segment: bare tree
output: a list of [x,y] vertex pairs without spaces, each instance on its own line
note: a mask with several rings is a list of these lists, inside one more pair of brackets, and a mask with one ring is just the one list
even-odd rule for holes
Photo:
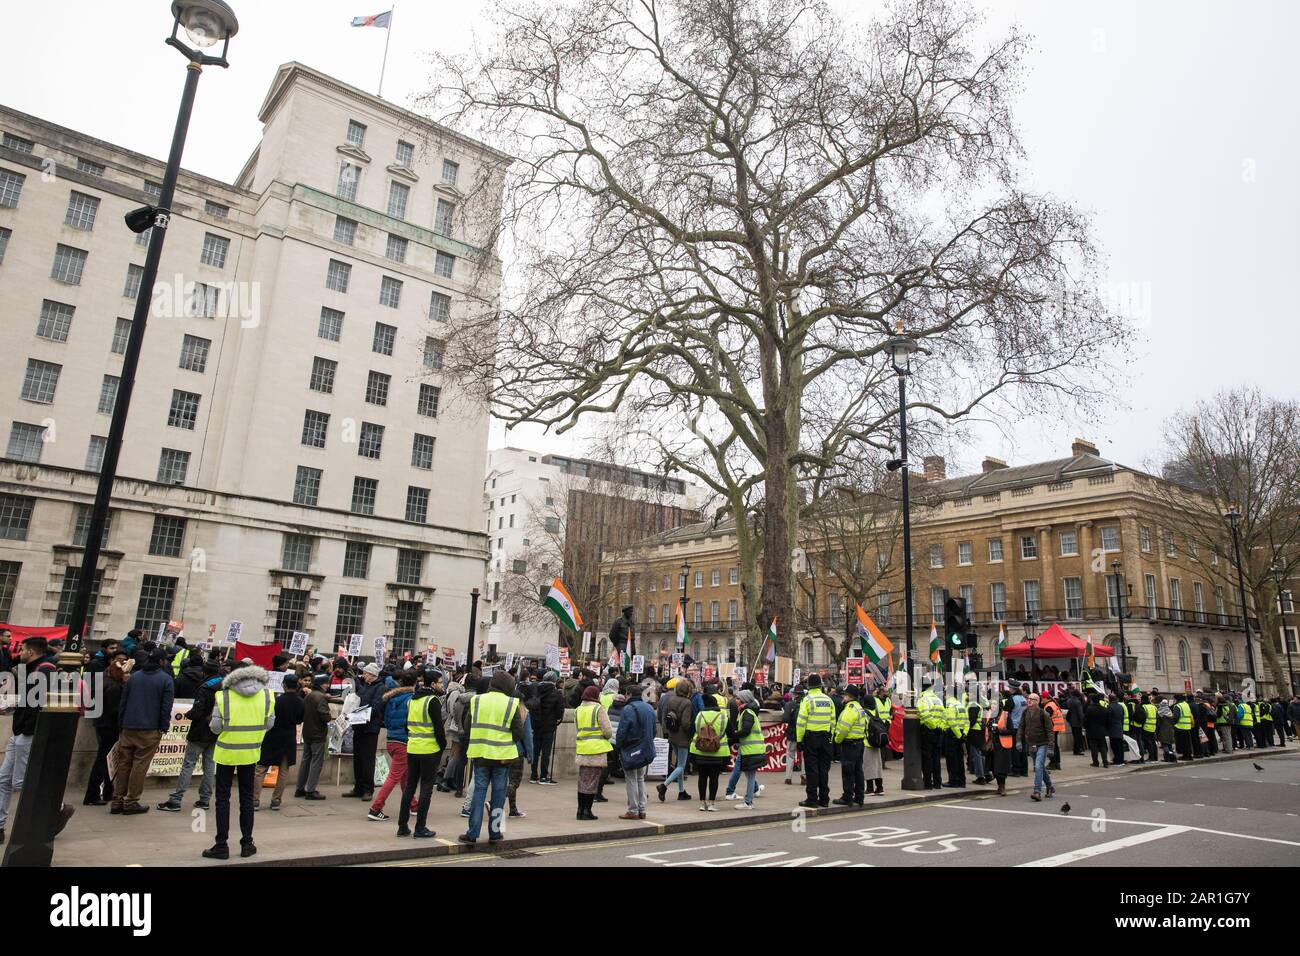
[[440,121],[494,143],[517,158],[506,186],[502,224],[512,262],[500,305],[456,325],[447,370],[465,382],[483,384],[498,416],[570,429],[584,416],[635,406],[667,443],[674,468],[698,467],[730,509],[759,517],[758,534],[741,542],[741,573],[752,573],[761,546],[768,555],[757,602],[746,592],[746,621],[761,631],[774,615],[795,619],[789,555],[798,541],[798,477],[854,447],[892,444],[894,382],[883,349],[900,329],[924,348],[914,364],[913,413],[948,420],[1067,396],[1076,406],[1105,390],[1103,352],[1124,330],[1093,293],[1096,259],[1087,218],[1067,204],[1018,185],[1019,144],[1010,108],[1027,42],[1016,30],[986,50],[976,50],[977,15],[949,0],[904,0],[867,25],[844,22],[821,0],[596,0],[524,5],[498,0],[494,41],[464,56],[436,56],[436,83],[423,102]]
[[1239,590],[1231,526],[1225,515],[1237,511],[1241,567],[1248,599],[1259,619],[1261,652],[1278,690],[1288,695],[1294,691],[1280,650],[1279,583],[1297,575],[1300,565],[1300,402],[1271,399],[1254,388],[1223,392],[1166,421],[1167,446],[1162,467],[1168,482],[1158,484],[1161,497],[1187,538],[1207,546],[1227,560],[1201,563],[1203,570],[1236,596]]

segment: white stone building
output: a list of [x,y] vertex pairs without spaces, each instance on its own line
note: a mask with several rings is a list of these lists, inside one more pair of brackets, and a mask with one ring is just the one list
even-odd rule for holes
[[[124,443],[93,618],[94,639],[181,619],[191,642],[241,620],[245,641],[272,641],[306,630],[320,649],[351,633],[365,634],[364,653],[383,635],[391,652],[465,640],[471,588],[482,587],[488,552],[482,517],[488,410],[441,379],[442,331],[496,292],[501,272],[490,241],[508,157],[318,72],[292,62],[280,68],[261,108],[262,141],[231,184],[182,171],[151,309]],[[4,316],[0,382],[0,621],[47,626],[66,622],[147,245],[124,226],[122,215],[156,197],[165,164],[0,106],[0,303]]]

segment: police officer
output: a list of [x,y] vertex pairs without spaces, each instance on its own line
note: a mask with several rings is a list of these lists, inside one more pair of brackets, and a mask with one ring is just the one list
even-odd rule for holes
[[228,843],[231,787],[237,777],[239,790],[239,821],[241,833],[241,857],[249,857],[257,852],[253,840],[254,810],[254,777],[265,732],[274,725],[274,697],[269,689],[267,672],[262,667],[246,666],[232,671],[223,681],[216,693],[209,727],[217,737],[214,753],[216,766],[215,789],[215,817],[216,833],[213,846],[201,852],[204,858],[225,860],[229,858]]
[[942,739],[948,779],[942,786],[948,788],[965,788],[964,749],[964,742],[969,723],[969,718],[966,708],[956,696],[950,692],[946,699],[943,713],[945,726]]
[[927,686],[917,698],[916,709],[920,723],[923,785],[926,790],[939,789],[942,784],[941,756],[944,735],[947,725],[947,719],[942,702],[931,686]]
[[839,747],[842,782],[842,796],[832,802],[841,806],[863,805],[865,787],[863,761],[868,715],[860,703],[861,688],[851,684],[844,692],[846,700],[836,722],[833,740]]
[[806,807],[828,807],[830,802],[829,787],[829,773],[832,754],[832,733],[835,721],[835,707],[833,701],[822,690],[820,675],[814,674],[807,678],[808,689],[800,704],[796,728],[796,740],[804,759],[807,798],[798,805]]

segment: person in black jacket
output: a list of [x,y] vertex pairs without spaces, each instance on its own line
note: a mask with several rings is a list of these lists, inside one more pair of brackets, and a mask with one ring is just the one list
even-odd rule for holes
[[199,668],[201,680],[195,688],[189,713],[190,727],[186,739],[186,749],[178,775],[176,786],[167,799],[156,806],[160,811],[179,812],[182,808],[181,802],[196,767],[202,763],[202,775],[194,808],[208,810],[214,789],[216,769],[215,758],[216,735],[210,731],[209,722],[215,702],[215,694],[222,681],[221,669],[213,662],[207,662]]
[[382,727],[384,710],[383,695],[390,688],[382,678],[380,668],[373,662],[362,668],[361,679],[353,689],[360,699],[359,708],[370,708],[370,717],[368,723],[353,725],[353,761],[354,783],[352,790],[345,792],[342,796],[373,800],[376,753],[379,734]]
[[1091,694],[1084,712],[1084,729],[1091,756],[1092,766],[1109,767],[1107,748],[1110,718],[1108,706],[1095,694]]
[[117,741],[119,730],[119,708],[127,673],[124,666],[130,658],[125,652],[119,650],[114,654],[103,675],[98,691],[101,696],[101,712],[93,720],[97,738],[97,752],[87,784],[83,805],[92,806],[104,806],[111,802],[113,794],[113,783],[108,773],[107,756]]
[[1077,756],[1084,754],[1085,744],[1084,715],[1085,707],[1083,699],[1077,690],[1071,690],[1068,703],[1066,707],[1066,716],[1067,724],[1071,727],[1073,742],[1073,754]]
[[254,801],[254,810],[261,809],[261,794],[267,772],[273,768],[277,768],[277,776],[269,809],[275,811],[280,809],[290,770],[296,764],[297,752],[297,728],[303,723],[305,712],[305,703],[296,674],[286,674],[283,683],[283,691],[277,696],[274,712],[275,723],[263,738],[257,769],[257,795]]
[[[401,797],[396,836],[411,836],[409,825],[412,802],[418,793],[415,835],[421,837],[431,837],[435,834],[426,826],[440,753],[447,746],[442,717],[442,707],[435,696],[427,711],[439,752],[430,754],[409,753],[410,742],[408,737],[407,775]],[[426,684],[417,684],[413,691],[411,701],[412,705],[434,695],[434,688]]]
[[187,657],[183,666],[174,683],[174,696],[175,700],[194,699],[200,685],[204,683],[207,677],[204,672],[202,655],[196,653],[191,653]]
[[557,728],[564,718],[565,702],[563,694],[558,687],[559,674],[550,670],[538,684],[529,711],[532,723],[534,757],[530,774],[530,782],[547,785],[555,785],[551,775],[551,762]]

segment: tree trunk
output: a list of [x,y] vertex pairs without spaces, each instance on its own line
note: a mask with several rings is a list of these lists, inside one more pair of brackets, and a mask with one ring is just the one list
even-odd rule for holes
[[1253,590],[1251,595],[1256,609],[1267,609],[1267,614],[1259,614],[1260,628],[1254,636],[1258,639],[1261,654],[1265,664],[1265,674],[1259,675],[1262,680],[1267,679],[1266,674],[1271,674],[1276,694],[1282,695],[1284,699],[1289,699],[1293,692],[1284,648],[1279,650],[1276,643],[1281,622],[1275,610],[1276,592],[1265,586]]

